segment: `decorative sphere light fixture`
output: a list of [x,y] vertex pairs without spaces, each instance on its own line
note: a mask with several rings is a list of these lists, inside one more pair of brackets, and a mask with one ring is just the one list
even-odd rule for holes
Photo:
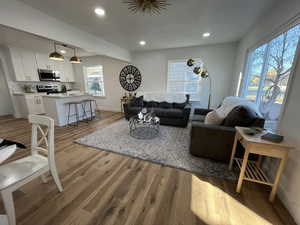
[[208,95],[209,93],[208,100],[208,109],[210,109],[212,94],[212,83],[211,76],[210,76],[208,71],[204,66],[202,62],[196,62],[196,60],[192,59],[188,59],[187,64],[188,67],[194,67],[193,69],[193,73],[199,76],[203,79],[208,79],[209,83],[209,88]]
[[168,0],[123,0],[124,3],[128,5],[128,9],[135,13],[139,12],[153,14],[161,14],[159,13],[163,10],[166,10],[169,5],[170,7],[170,2],[169,4]]

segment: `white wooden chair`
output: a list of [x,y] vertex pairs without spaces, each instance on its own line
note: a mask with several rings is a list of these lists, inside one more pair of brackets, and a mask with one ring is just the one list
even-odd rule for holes
[[[31,155],[9,163],[2,166],[0,166],[0,192],[5,208],[9,224],[10,225],[16,225],[15,211],[12,193],[19,188],[29,182],[38,177],[42,178],[43,182],[46,182],[45,177],[45,173],[50,172],[60,192],[62,192],[63,188],[59,179],[56,167],[54,153],[54,120],[46,116],[30,115],[29,118],[29,122],[32,123]],[[42,142],[47,147],[41,147]],[[40,133],[42,138],[38,139]],[[46,127],[46,130],[45,130],[41,127]]]

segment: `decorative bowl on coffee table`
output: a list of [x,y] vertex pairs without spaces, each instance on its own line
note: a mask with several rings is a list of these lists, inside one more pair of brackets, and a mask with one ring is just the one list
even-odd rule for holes
[[159,117],[156,116],[152,114],[146,114],[142,117],[137,115],[130,118],[129,123],[130,135],[135,138],[138,139],[152,139],[156,138],[159,134],[160,121]]

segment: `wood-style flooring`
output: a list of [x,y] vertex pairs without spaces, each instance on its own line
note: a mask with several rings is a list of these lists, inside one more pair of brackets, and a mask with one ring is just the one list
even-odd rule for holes
[[[57,127],[55,131],[56,158],[59,174],[64,187],[64,192],[60,194],[52,180],[44,185],[39,178],[24,186],[14,193],[14,198],[18,225],[170,225],[249,225],[272,224],[280,225],[295,224],[289,214],[278,199],[272,204],[268,202],[269,189],[264,186],[250,183],[244,183],[241,194],[235,194],[235,183],[217,179],[202,177],[183,171],[87,147],[72,142],[76,139],[108,125],[122,118],[122,114],[109,112],[101,112],[101,119],[88,124],[80,123],[78,127]],[[31,128],[27,121],[22,119],[15,119],[10,116],[0,117],[0,137],[21,142],[30,147]],[[10,160],[16,159],[29,153],[29,150],[17,152]],[[0,213],[4,212],[2,203],[0,203]]]

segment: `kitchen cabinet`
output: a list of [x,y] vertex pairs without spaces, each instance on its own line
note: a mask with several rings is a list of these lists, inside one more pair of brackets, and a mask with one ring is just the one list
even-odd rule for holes
[[34,52],[28,50],[22,49],[20,52],[22,60],[23,65],[24,75],[26,81],[39,81],[38,70],[36,59],[36,56]]
[[9,47],[12,63],[15,75],[15,80],[18,81],[39,81],[39,78],[37,68],[35,53],[29,50],[28,50],[21,48],[13,47]]
[[42,96],[36,95],[25,95],[25,99],[29,115],[30,114],[44,114],[45,112],[43,103],[43,99]]
[[33,114],[45,114],[44,104],[43,102],[43,98],[41,94],[19,94],[14,96],[17,104],[18,106],[18,113],[19,117],[24,118],[28,118],[28,115]]
[[39,69],[50,70],[54,70],[54,61],[49,59],[49,56],[47,54],[41,53],[36,53],[36,57],[37,65]]
[[12,62],[15,75],[15,81],[32,81],[39,82],[38,69],[43,69],[47,70],[60,71],[61,82],[75,82],[74,73],[73,67],[68,58],[65,59],[65,61],[56,61],[49,59],[48,54],[44,53],[37,53],[27,49],[10,46],[9,48]]
[[64,82],[75,82],[74,73],[73,67],[71,63],[68,62],[70,61],[66,61],[63,66],[63,69],[61,73],[61,81]]

